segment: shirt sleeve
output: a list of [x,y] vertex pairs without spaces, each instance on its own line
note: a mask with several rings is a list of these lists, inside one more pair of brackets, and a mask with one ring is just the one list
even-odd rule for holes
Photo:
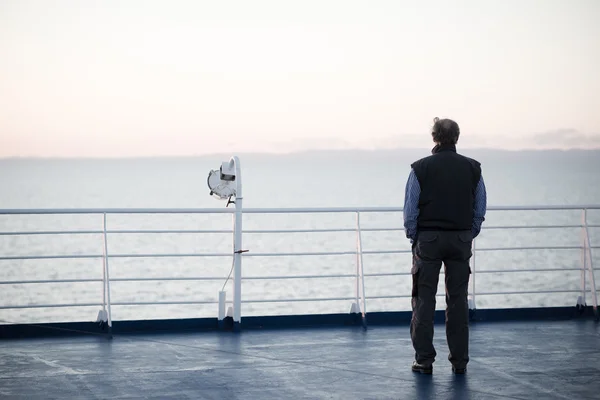
[[482,175],[476,189],[475,193],[474,210],[474,216],[472,228],[472,232],[474,238],[478,236],[480,232],[482,224],[485,219],[486,212],[487,206],[487,197],[485,183]]
[[419,199],[421,190],[419,182],[413,169],[411,169],[406,185],[405,191],[404,210],[403,208],[404,220],[404,226],[407,238],[411,239],[411,241],[416,240],[417,228],[417,221],[419,214]]

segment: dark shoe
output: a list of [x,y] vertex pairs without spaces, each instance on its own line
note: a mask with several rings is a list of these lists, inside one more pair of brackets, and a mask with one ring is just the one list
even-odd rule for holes
[[420,364],[415,361],[414,361],[412,365],[412,371],[414,372],[418,372],[422,374],[432,374],[432,365],[427,366],[425,365]]
[[453,365],[452,370],[452,372],[456,374],[465,374],[466,372],[466,367],[464,368],[455,368]]

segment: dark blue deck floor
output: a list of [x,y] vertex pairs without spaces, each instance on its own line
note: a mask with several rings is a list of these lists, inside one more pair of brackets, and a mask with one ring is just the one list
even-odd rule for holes
[[96,336],[9,340],[0,340],[0,399],[323,399],[600,399],[600,325],[588,319],[551,322],[504,322],[476,323],[471,326],[471,359],[467,376],[453,376],[448,360],[443,325],[436,325],[435,341],[438,353],[432,376],[413,374],[410,370],[413,354],[407,326],[393,327],[373,327],[365,332],[359,327],[278,330],[150,335],[115,335],[112,340]]

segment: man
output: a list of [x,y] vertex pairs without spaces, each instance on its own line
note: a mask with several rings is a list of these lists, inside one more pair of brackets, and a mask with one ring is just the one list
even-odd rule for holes
[[415,354],[412,371],[431,374],[436,355],[433,342],[436,295],[442,261],[445,267],[446,306],[446,333],[453,373],[464,374],[469,360],[468,344],[469,340],[468,311],[468,285],[471,271],[469,264],[473,239],[479,234],[486,211],[486,191],[479,162],[456,153],[456,145],[460,133],[458,124],[453,120],[435,118],[432,134],[435,145],[431,155],[413,163],[406,187],[404,211],[404,225],[407,237],[411,240],[413,257],[412,275],[413,279],[412,300],[412,316],[410,331]]

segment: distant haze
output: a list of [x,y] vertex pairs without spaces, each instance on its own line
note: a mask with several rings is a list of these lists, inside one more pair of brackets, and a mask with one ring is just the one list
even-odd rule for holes
[[511,149],[600,148],[600,0],[409,1],[239,1],[62,1],[4,0],[0,2],[0,157],[95,157],[178,156],[225,152],[287,152],[308,149],[378,149],[431,146],[430,129],[434,116],[455,118],[462,130],[460,146]]

